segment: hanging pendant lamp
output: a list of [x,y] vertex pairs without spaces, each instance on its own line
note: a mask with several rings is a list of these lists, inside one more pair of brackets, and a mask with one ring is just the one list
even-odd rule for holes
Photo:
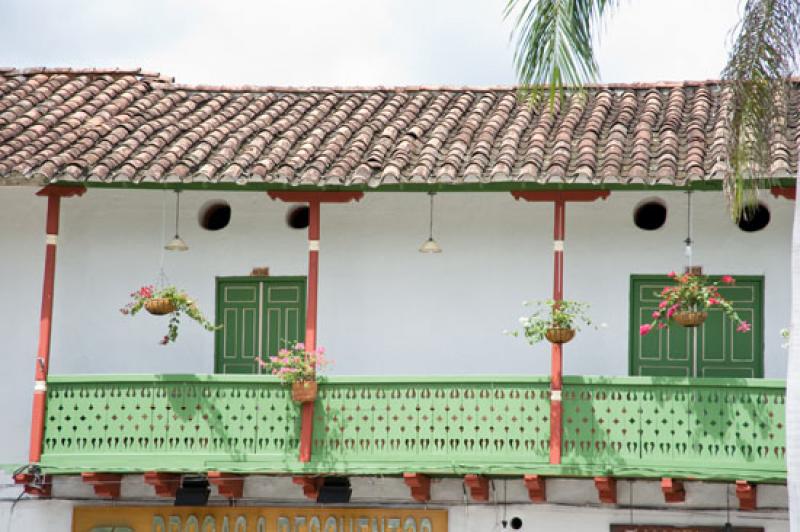
[[180,190],[176,190],[176,203],[175,226],[175,236],[170,242],[165,245],[165,249],[169,251],[186,251],[190,248],[188,246],[179,235],[179,218],[180,196]]
[[419,249],[419,252],[424,253],[441,253],[442,249],[433,237],[433,220],[434,200],[435,192],[429,192],[430,204],[429,237],[422,245]]

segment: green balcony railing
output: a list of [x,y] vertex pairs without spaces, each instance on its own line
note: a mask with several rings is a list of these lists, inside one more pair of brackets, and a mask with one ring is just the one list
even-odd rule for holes
[[297,461],[300,429],[299,407],[290,401],[288,389],[267,376],[195,375],[61,376],[50,378],[42,466],[48,473],[175,471],[223,470],[228,472],[349,474],[354,475],[396,474],[408,471],[445,475],[471,473],[514,475],[525,473],[584,476],[602,475],[715,479],[743,479],[765,482],[785,481],[784,386],[780,381],[741,379],[699,379],[567,377],[564,383],[564,413],[563,464],[549,465],[550,404],[546,377],[477,377],[433,378],[333,377],[321,386],[315,410],[313,457],[309,464]]

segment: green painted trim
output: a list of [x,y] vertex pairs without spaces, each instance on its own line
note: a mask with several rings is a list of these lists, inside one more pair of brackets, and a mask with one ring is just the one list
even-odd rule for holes
[[[120,383],[179,382],[257,383],[266,384],[278,383],[279,379],[270,375],[205,374],[119,374],[115,375],[107,374],[77,374],[75,375],[49,375],[47,381],[53,384]],[[527,376],[507,375],[485,376],[410,376],[327,376],[324,383],[337,384],[428,384],[432,383],[447,384],[474,383],[515,383],[536,384],[549,383],[549,378],[545,376]]]
[[689,387],[748,387],[759,388],[782,389],[786,387],[786,381],[779,379],[741,378],[663,377],[639,376],[614,377],[596,376],[565,376],[563,380],[564,384],[600,384],[618,386],[660,386]]
[[636,326],[636,321],[634,314],[635,297],[634,296],[634,286],[637,275],[631,274],[629,277],[629,295],[628,299],[629,301],[628,312],[629,316],[628,339],[628,376],[632,376],[634,365],[634,350],[635,338],[634,333]]
[[[777,389],[786,388],[785,380],[778,379],[659,377],[637,376],[563,376],[564,384],[603,384],[621,386],[692,386],[715,387],[748,387]],[[202,374],[78,374],[74,375],[48,375],[48,383],[59,384],[110,383],[185,382],[254,383],[268,384],[279,383],[278,379],[270,375]],[[467,376],[410,376],[327,376],[322,384],[414,384],[429,384],[433,383],[448,384],[471,383],[521,383],[532,384],[549,383],[549,377],[542,376],[495,375]]]
[[[633,183],[629,184],[613,183],[596,185],[586,184],[511,182],[487,183],[437,184],[408,183],[388,184],[371,187],[366,184],[352,185],[328,185],[324,186],[304,185],[293,185],[277,183],[250,183],[243,185],[228,182],[224,183],[162,183],[144,182],[136,184],[125,182],[104,183],[94,182],[66,183],[56,183],[60,185],[71,186],[77,184],[96,189],[165,190],[227,191],[246,192],[279,190],[328,192],[343,191],[385,192],[490,192],[566,190],[657,191],[679,190],[708,191],[722,191],[722,180],[709,180],[683,185]],[[765,179],[760,188],[766,189],[772,186],[794,186],[797,181],[793,178]]]
[[[45,474],[68,475],[89,471],[133,474],[154,471],[182,473],[193,473],[221,470],[231,473],[270,474],[282,475],[293,474],[313,474],[366,476],[401,475],[409,469],[408,461],[366,461],[331,462],[313,461],[306,464],[276,456],[274,461],[266,461],[262,457],[206,455],[196,454],[149,456],[127,455],[123,458],[97,454],[83,454],[78,457],[50,455],[43,458],[41,465]],[[524,462],[493,463],[489,465],[477,465],[466,460],[460,462],[455,456],[448,459],[433,461],[416,458],[413,467],[415,472],[439,476],[463,475],[473,473],[502,476],[519,476],[523,474],[539,474],[545,476],[587,478],[602,476],[651,479],[666,476],[679,479],[727,481],[745,479],[752,482],[782,484],[786,483],[786,471],[744,467],[706,469],[695,466],[670,463],[646,468],[613,464],[550,465],[546,463]]]
[[224,282],[246,283],[254,281],[259,281],[276,280],[286,282],[306,282],[307,277],[302,275],[294,276],[250,276],[244,275],[242,276],[216,276],[215,279],[216,283]]

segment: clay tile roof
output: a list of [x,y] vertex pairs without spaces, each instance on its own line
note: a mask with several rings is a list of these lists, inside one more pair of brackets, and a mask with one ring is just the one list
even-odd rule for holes
[[[0,184],[45,184],[58,181],[116,182],[283,183],[309,185],[378,185],[393,183],[453,184],[476,182],[656,183],[681,184],[689,180],[717,179],[726,169],[725,147],[729,133],[724,117],[730,106],[729,93],[716,81],[640,84],[596,85],[538,113],[518,98],[514,87],[293,87],[178,85],[171,78],[137,69],[0,68]],[[800,84],[794,85],[787,103],[786,121],[776,124],[769,177],[794,177],[800,141]]]

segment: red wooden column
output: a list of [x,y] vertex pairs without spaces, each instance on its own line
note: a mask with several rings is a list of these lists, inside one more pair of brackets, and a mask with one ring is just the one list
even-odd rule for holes
[[35,195],[47,197],[48,202],[46,220],[46,244],[44,274],[40,317],[38,347],[35,363],[35,379],[29,457],[29,463],[39,463],[41,455],[43,438],[46,403],[46,384],[51,346],[51,336],[57,243],[59,228],[60,202],[62,197],[80,196],[86,192],[83,186],[72,187],[49,185],[38,191]]
[[[564,261],[565,215],[566,203],[571,201],[588,202],[607,198],[611,192],[604,190],[577,190],[575,191],[511,191],[512,196],[517,200],[540,202],[553,202],[554,208],[553,242],[554,258],[553,299],[557,302],[563,300],[564,290]],[[563,344],[552,344],[551,351],[550,436],[550,464],[561,464],[563,431],[562,377],[563,367]]]
[[[551,346],[551,391],[550,395],[551,403],[550,430],[550,464],[561,464],[561,447],[563,426],[562,421],[563,414],[562,393],[563,351],[563,344],[554,342]],[[554,239],[553,243],[554,255],[554,267],[553,298],[557,305],[563,298],[563,289],[565,222],[565,200],[561,198],[554,201]]]
[[[317,345],[317,317],[319,261],[321,225],[320,207],[322,203],[346,203],[354,200],[359,201],[363,196],[363,192],[313,192],[291,191],[269,191],[268,196],[274,200],[298,203],[308,203],[309,209],[309,222],[308,233],[309,255],[306,319],[305,344],[307,352],[315,350]],[[307,462],[311,460],[313,436],[314,402],[309,402],[301,404],[301,431],[299,457],[300,462]]]
[[[318,285],[320,238],[320,200],[311,200],[309,204],[309,222],[308,233],[309,255],[307,298],[305,343],[307,351],[314,351],[316,347],[317,319]],[[301,436],[299,454],[299,461],[304,462],[309,462],[311,457],[313,434],[314,402],[304,402],[301,406]]]

